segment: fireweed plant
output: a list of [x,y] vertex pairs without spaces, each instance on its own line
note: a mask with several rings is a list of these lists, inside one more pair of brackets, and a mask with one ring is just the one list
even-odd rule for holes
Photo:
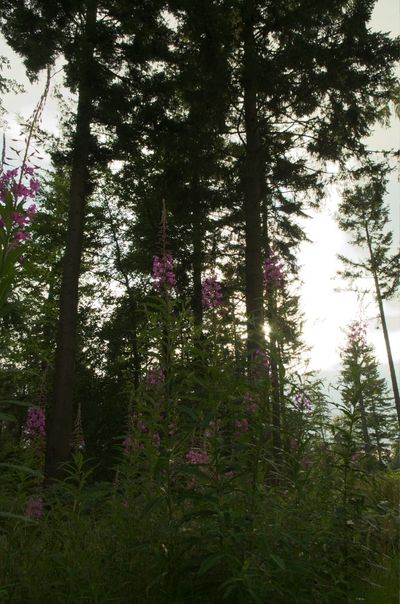
[[[165,254],[154,260],[152,289],[142,306],[146,322],[138,345],[143,363],[138,387],[133,388],[126,416],[126,432],[115,440],[119,458],[112,484],[93,480],[96,461],[85,458],[85,452],[77,449],[69,466],[67,479],[47,489],[45,501],[37,494],[35,478],[24,475],[3,498],[3,506],[13,498],[15,519],[1,525],[0,583],[5,601],[48,603],[81,602],[196,603],[336,603],[353,601],[352,586],[356,578],[364,577],[372,563],[385,564],[396,550],[396,477],[372,472],[354,438],[358,409],[343,405],[340,422],[331,421],[320,385],[309,377],[287,373],[283,386],[282,447],[279,466],[273,451],[271,363],[267,343],[248,363],[244,349],[240,366],[224,319],[227,303],[224,286],[212,276],[204,278],[202,294],[204,318],[201,338],[189,306],[178,296],[173,255]],[[30,410],[22,433],[21,456],[36,450],[45,433],[45,419],[40,410]],[[268,265],[268,282],[280,287],[282,271]],[[38,455],[31,455],[32,472],[40,471]],[[17,518],[18,514],[29,519],[28,524]]]
[[23,262],[23,253],[24,243],[30,240],[29,226],[36,214],[36,204],[32,203],[40,188],[40,181],[35,176],[33,167],[24,164],[21,168],[10,169],[2,172],[0,176],[0,308],[3,307],[10,292],[12,284],[15,278],[15,271],[17,263]]
[[[0,175],[0,319],[6,309],[8,299],[17,276],[18,269],[23,270],[24,254],[24,249],[31,239],[29,228],[35,217],[37,209],[34,201],[40,188],[40,180],[35,176],[35,168],[24,162],[21,167],[3,170]],[[26,422],[21,440],[21,449],[32,448],[32,453],[27,460],[25,454],[21,455],[19,464],[2,463],[3,471],[14,476],[18,480],[19,486],[18,492],[23,499],[24,486],[28,483],[32,486],[38,483],[41,474],[30,468],[32,456],[41,459],[44,445],[45,429],[45,411],[32,405],[27,412]],[[33,495],[27,500],[23,514],[27,518],[39,518],[43,512],[43,503],[41,495]],[[0,420],[8,422],[16,422],[15,414],[0,412]],[[26,406],[24,402],[0,400],[0,405],[8,409],[10,405]],[[1,514],[7,514],[0,505]],[[17,505],[16,512],[20,512]]]

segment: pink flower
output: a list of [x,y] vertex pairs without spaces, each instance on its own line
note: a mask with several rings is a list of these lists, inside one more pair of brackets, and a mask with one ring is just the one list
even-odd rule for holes
[[252,376],[257,379],[263,379],[267,375],[269,376],[271,372],[271,366],[270,359],[268,355],[265,351],[259,349],[254,352],[253,359],[253,366],[251,372]]
[[5,174],[5,180],[9,181],[10,180],[16,178],[18,174],[18,168],[14,168],[16,169],[8,170]]
[[246,392],[244,395],[244,399],[248,413],[252,414],[253,415],[257,413],[258,409],[258,401],[259,403],[258,397],[250,393]]
[[21,242],[27,240],[29,240],[31,237],[30,233],[25,232],[21,231],[17,231],[14,235],[14,240],[17,242]]
[[12,219],[14,223],[20,227],[24,227],[29,221],[26,216],[24,216],[21,214],[17,212],[13,212],[12,215]]
[[152,443],[155,448],[159,448],[161,443],[161,440],[159,432],[155,432],[157,433],[154,433],[152,439]]
[[209,463],[209,461],[208,454],[204,451],[200,451],[202,450],[197,451],[192,449],[188,451],[186,455],[186,459],[188,463],[195,465],[205,465]]
[[236,435],[240,435],[249,431],[249,424],[248,419],[244,418],[243,419],[235,420],[235,426],[236,430],[235,433]]
[[156,386],[164,383],[165,381],[165,373],[163,369],[154,367],[150,367],[147,372],[145,377],[145,381],[148,386]]
[[122,445],[124,449],[124,453],[127,454],[129,453],[133,446],[133,442],[131,438],[130,437],[126,437],[128,438],[125,438],[122,444]]
[[312,409],[311,401],[302,393],[297,393],[295,397],[295,405],[297,409],[303,412],[307,413],[311,413]]
[[177,425],[175,420],[173,420],[168,426],[168,432],[169,436],[173,436],[176,434],[177,430]]
[[24,174],[33,176],[34,174],[34,168],[25,164],[23,167],[23,172]]
[[27,215],[30,220],[32,220],[34,216],[35,216],[37,212],[37,208],[36,204],[32,204],[28,207],[27,211]]
[[31,496],[28,501],[26,506],[25,513],[26,516],[33,519],[39,519],[43,516],[44,512],[43,507],[43,498],[40,496]]
[[285,279],[283,270],[283,266],[275,254],[273,252],[264,260],[264,286],[268,289],[282,289]]
[[205,431],[205,437],[207,438],[211,438],[217,436],[219,431],[220,431],[221,425],[221,419],[214,420],[216,421],[211,420],[208,427]]
[[20,183],[15,185],[15,194],[19,197],[24,197],[24,198],[32,196],[31,195],[31,190],[22,183]]
[[38,179],[32,178],[30,181],[31,194],[29,195],[32,197],[34,197],[40,188],[40,182]]
[[357,345],[358,344],[362,348],[367,347],[367,331],[366,324],[362,322],[354,322],[350,325],[350,329],[349,338],[350,342]]
[[173,259],[171,255],[167,255],[162,257],[154,256],[153,261],[153,284],[156,290],[160,290],[163,286],[167,288],[173,288],[176,284],[176,280],[174,272],[173,263]]
[[28,439],[33,440],[44,438],[46,433],[46,414],[44,409],[40,408],[35,408],[31,407],[28,410],[24,431]]
[[204,309],[211,309],[216,307],[222,304],[223,296],[220,282],[216,278],[215,276],[211,276],[205,280],[202,284],[202,305]]

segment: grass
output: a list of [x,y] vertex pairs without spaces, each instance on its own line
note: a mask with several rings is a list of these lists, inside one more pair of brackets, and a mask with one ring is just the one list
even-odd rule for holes
[[357,590],[357,595],[351,599],[351,603],[376,604],[400,604],[400,558],[395,558],[390,561],[385,570],[381,569],[377,569],[369,576],[367,581]]

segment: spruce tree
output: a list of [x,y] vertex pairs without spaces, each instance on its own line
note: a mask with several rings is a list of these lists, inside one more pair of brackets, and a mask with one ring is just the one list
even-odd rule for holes
[[[235,3],[236,48],[235,57],[236,106],[241,107],[238,130],[244,133],[242,168],[242,185],[246,254],[246,300],[250,348],[257,347],[262,340],[263,315],[261,207],[264,199],[269,207],[277,189],[290,189],[290,184],[303,178],[303,189],[315,187],[320,167],[311,159],[339,161],[346,157],[365,153],[361,139],[379,116],[378,101],[394,86],[393,63],[399,52],[396,43],[383,34],[372,33],[367,26],[374,5],[372,1],[360,1],[349,4],[343,0],[324,2],[305,0],[288,3],[262,3],[255,0],[245,0]],[[300,148],[304,151],[301,155],[295,152]]]
[[339,384],[343,402],[350,411],[354,411],[358,420],[356,426],[359,441],[366,454],[376,454],[381,465],[386,460],[389,443],[389,439],[393,436],[393,415],[385,379],[380,377],[378,363],[375,357],[373,347],[367,343],[365,325],[359,322],[354,322],[349,327],[347,333],[347,342],[341,353],[342,367]]
[[58,336],[56,350],[54,390],[47,436],[46,474],[49,479],[57,477],[69,455],[73,425],[74,368],[77,348],[78,290],[84,239],[87,198],[92,189],[91,170],[96,161],[105,162],[110,159],[109,149],[96,134],[95,125],[113,127],[125,118],[123,100],[132,89],[132,82],[119,75],[123,62],[128,57],[145,63],[146,57],[137,57],[137,48],[150,46],[155,38],[147,35],[152,31],[162,4],[155,2],[144,6],[122,2],[102,2],[95,0],[83,0],[77,3],[64,0],[49,2],[43,0],[33,3],[20,0],[16,2],[7,1],[3,3],[0,12],[1,29],[14,50],[23,56],[29,73],[32,77],[62,54],[65,59],[66,84],[78,97],[73,134],[71,138],[69,162],[71,166],[69,210],[59,308]]
[[361,168],[355,171],[354,175],[358,182],[354,187],[348,188],[344,193],[338,214],[338,221],[341,228],[352,235],[352,244],[366,253],[359,261],[340,256],[345,268],[341,275],[348,279],[355,280],[361,277],[368,276],[372,277],[374,290],[374,295],[379,312],[379,316],[384,338],[396,410],[400,427],[400,397],[384,307],[384,301],[392,298],[399,289],[400,281],[400,251],[394,251],[393,233],[390,228],[389,210],[384,200],[386,189],[388,166],[366,162]]

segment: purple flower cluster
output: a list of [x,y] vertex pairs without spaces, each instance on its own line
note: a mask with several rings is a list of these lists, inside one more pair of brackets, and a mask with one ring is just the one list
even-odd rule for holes
[[34,408],[30,407],[28,411],[24,432],[28,439],[32,441],[38,439],[44,438],[46,433],[45,427],[46,421],[46,417],[45,410],[40,408]]
[[206,438],[212,438],[217,436],[220,431],[221,427],[221,420],[219,419],[214,420],[216,421],[212,420],[210,421],[208,426],[204,434]]
[[190,449],[186,455],[186,459],[188,463],[195,465],[206,465],[209,463],[209,459],[208,455],[206,451],[199,450],[195,451],[197,450]]
[[124,453],[127,454],[132,450],[133,446],[133,441],[131,437],[126,437],[122,443],[123,449],[124,449]]
[[244,418],[242,419],[235,420],[235,435],[240,435],[249,431],[249,423],[248,419]]
[[40,181],[33,177],[34,173],[34,169],[29,166],[24,166],[22,172],[24,177],[31,176],[26,185],[18,179],[19,169],[17,168],[3,172],[0,176],[0,200],[4,202],[7,191],[10,191],[16,198],[20,198],[24,201],[29,198],[35,198],[40,188]]
[[263,274],[264,286],[268,289],[282,289],[284,282],[285,278],[284,274],[283,265],[275,254],[273,252],[265,259],[263,269]]
[[356,344],[363,348],[363,347],[367,346],[367,329],[365,323],[354,321],[350,326],[349,339],[351,343]]
[[43,505],[43,498],[40,496],[31,496],[28,501],[25,510],[25,516],[34,519],[39,519],[43,516],[44,512]]
[[258,398],[254,395],[250,393],[245,393],[244,396],[244,402],[245,402],[248,413],[252,415],[256,414],[258,410]]
[[265,351],[259,349],[254,352],[253,357],[253,366],[251,370],[251,374],[253,378],[258,379],[264,379],[266,375],[270,376],[271,370],[270,364],[270,359],[268,355]]
[[[31,223],[36,213],[37,209],[35,204],[31,204],[27,209],[23,207],[27,199],[36,197],[40,186],[39,180],[33,177],[34,169],[29,166],[24,166],[22,170],[22,176],[27,180],[26,184],[18,180],[19,169],[17,168],[3,172],[0,176],[0,228],[8,230],[8,235],[12,235],[10,247],[13,248],[17,247],[24,241],[30,239],[30,234],[23,230],[26,227]],[[11,194],[13,201],[13,210],[10,215],[10,210],[5,203],[6,199],[7,193]]]
[[151,434],[149,429],[143,420],[143,413],[139,412],[139,413],[134,412],[131,418],[133,423],[133,428],[136,433],[136,437],[132,438],[131,436],[128,436],[123,440],[122,445],[124,452],[127,455],[132,451],[138,442],[138,449],[144,449],[145,443],[140,439],[144,438],[144,435],[148,435],[147,438],[150,438],[150,441],[153,447],[157,449],[161,446],[161,435],[158,431]]
[[142,418],[143,418],[143,414],[140,412],[134,414],[134,419],[136,426],[137,429],[144,434],[147,434],[149,431],[148,427],[147,427]]
[[165,371],[160,368],[152,367],[148,369],[148,370],[145,377],[145,381],[148,386],[157,386],[163,384],[165,381]]
[[155,432],[152,437],[152,444],[155,448],[159,448],[161,444],[161,439],[160,434],[159,432]]
[[311,413],[312,409],[312,405],[310,400],[302,393],[297,393],[295,396],[295,407],[300,411],[307,413]]
[[156,290],[160,290],[162,287],[171,288],[175,287],[176,283],[173,264],[173,259],[171,255],[166,255],[162,257],[154,256],[153,261],[153,271],[152,275],[153,279],[153,284]]
[[215,276],[211,276],[205,280],[202,284],[202,305],[204,309],[211,309],[221,305],[223,298],[221,283],[217,280]]

